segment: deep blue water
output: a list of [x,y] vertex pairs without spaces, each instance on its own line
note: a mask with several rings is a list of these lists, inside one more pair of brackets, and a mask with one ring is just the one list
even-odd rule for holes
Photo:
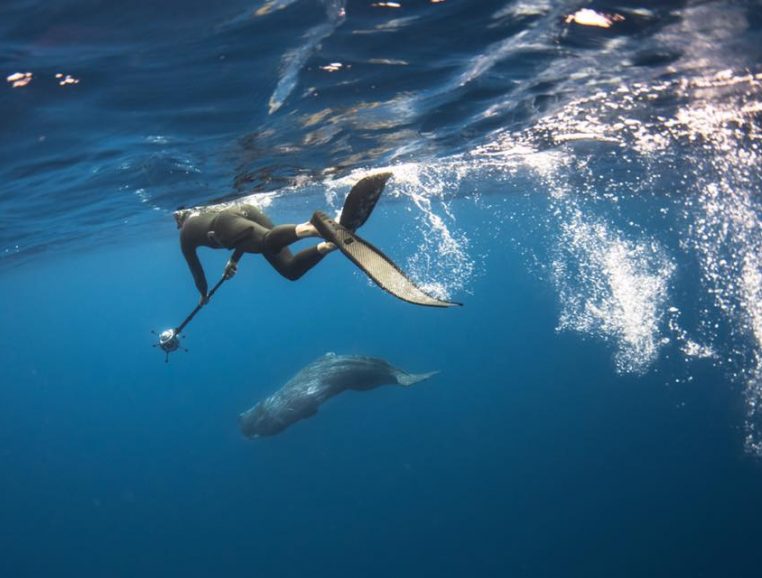
[[[73,576],[602,576],[758,576],[762,515],[762,150],[762,6],[757,2],[404,1],[396,3],[325,0],[137,2],[5,0],[0,12],[0,320],[0,577]],[[352,182],[381,168],[395,173],[363,234],[431,292],[466,303],[462,309],[434,310],[401,303],[371,284],[340,254],[332,254],[296,284],[284,281],[259,256],[245,255],[238,273],[186,329],[185,351],[164,362],[151,333],[178,324],[199,298],[178,248],[173,209],[247,198],[279,222],[302,222],[316,209],[337,212]],[[316,415],[271,438],[246,440],[236,417],[326,351],[380,356],[411,372],[441,370],[437,377],[413,387],[345,393],[327,402]],[[221,274],[227,254],[201,251],[210,281]]]

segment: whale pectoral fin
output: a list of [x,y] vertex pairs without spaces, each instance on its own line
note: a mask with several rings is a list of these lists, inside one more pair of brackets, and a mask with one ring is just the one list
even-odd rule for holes
[[415,374],[401,373],[397,375],[397,380],[398,384],[407,387],[411,386],[422,381],[426,380],[439,373],[439,371],[426,372],[428,373]]

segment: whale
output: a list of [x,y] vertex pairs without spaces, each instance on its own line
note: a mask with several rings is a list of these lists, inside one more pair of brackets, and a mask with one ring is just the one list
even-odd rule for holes
[[323,402],[347,390],[368,391],[384,385],[395,385],[407,387],[428,379],[439,372],[435,371],[413,374],[398,368],[382,358],[352,355],[339,355],[329,352],[304,367],[273,394],[257,403],[250,409],[240,414],[239,423],[242,434],[248,438],[271,436],[278,434],[296,422],[314,416]]

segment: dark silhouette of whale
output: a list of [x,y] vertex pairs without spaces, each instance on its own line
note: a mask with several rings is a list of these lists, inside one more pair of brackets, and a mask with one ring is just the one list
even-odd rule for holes
[[316,414],[320,405],[328,399],[346,390],[368,391],[382,385],[393,384],[404,386],[409,386],[427,379],[438,372],[411,374],[393,366],[383,359],[363,356],[338,355],[334,353],[327,353],[302,369],[279,390],[240,415],[240,425],[242,433],[248,438],[275,435],[297,421],[308,418]]

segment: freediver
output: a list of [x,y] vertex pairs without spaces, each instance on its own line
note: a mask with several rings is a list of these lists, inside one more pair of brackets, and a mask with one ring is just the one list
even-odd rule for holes
[[[199,306],[208,303],[208,286],[205,273],[197,253],[199,247],[234,250],[225,267],[223,275],[225,279],[230,279],[236,274],[238,263],[244,253],[261,254],[277,272],[287,279],[295,281],[319,263],[325,255],[335,250],[337,246],[332,242],[324,240],[295,254],[290,251],[289,246],[301,239],[321,236],[314,224],[316,219],[299,224],[274,225],[263,211],[251,204],[241,204],[224,207],[208,207],[193,209],[180,208],[173,213],[180,233],[181,249],[190,269],[196,286],[201,296]],[[342,222],[347,222],[347,228],[352,231],[361,225],[370,214],[391,173],[379,173],[360,180],[352,189],[342,212]]]

